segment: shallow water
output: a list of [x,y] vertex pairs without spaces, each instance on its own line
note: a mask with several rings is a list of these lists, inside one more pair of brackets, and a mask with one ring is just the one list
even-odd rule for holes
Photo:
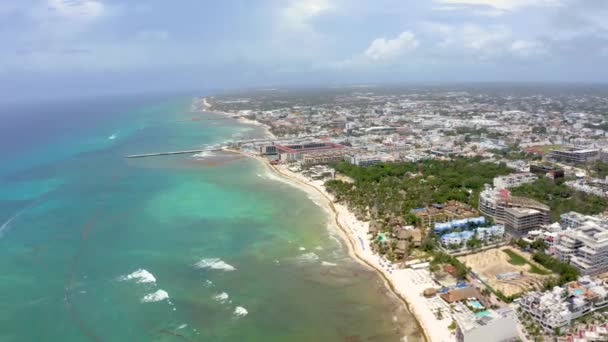
[[[0,180],[0,341],[68,341],[99,340],[164,341],[183,340],[206,341],[398,341],[405,330],[409,341],[420,339],[410,314],[404,311],[386,290],[377,276],[350,259],[336,234],[327,228],[327,215],[301,192],[269,176],[264,166],[251,159],[224,153],[133,159],[122,158],[128,154],[194,148],[231,139],[261,136],[261,128],[242,124],[232,120],[191,120],[201,113],[190,113],[190,99],[122,99],[5,108],[2,112],[5,119],[0,131],[1,154]],[[222,118],[215,114],[205,113],[205,118]]]

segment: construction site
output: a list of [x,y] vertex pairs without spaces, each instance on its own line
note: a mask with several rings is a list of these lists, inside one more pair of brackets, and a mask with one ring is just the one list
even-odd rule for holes
[[542,289],[545,281],[552,276],[552,273],[536,263],[526,254],[514,251],[508,247],[502,247],[488,250],[473,254],[458,257],[458,260],[470,267],[473,273],[485,283],[494,289],[500,291],[506,296],[510,296],[527,291]]

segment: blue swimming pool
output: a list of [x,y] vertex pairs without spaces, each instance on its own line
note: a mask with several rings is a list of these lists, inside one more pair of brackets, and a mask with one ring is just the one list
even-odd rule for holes
[[475,309],[483,309],[484,307],[479,301],[475,300],[471,300],[468,302],[471,307]]
[[478,312],[474,315],[478,317],[483,317],[491,315],[490,314],[490,312],[486,310]]

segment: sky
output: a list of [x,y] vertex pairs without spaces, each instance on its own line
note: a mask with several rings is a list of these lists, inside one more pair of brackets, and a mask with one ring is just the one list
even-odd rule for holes
[[399,83],[510,82],[576,82],[595,83],[608,81],[608,0],[172,0],[0,0],[0,99],[52,97],[157,91],[205,91],[217,89],[275,86]]

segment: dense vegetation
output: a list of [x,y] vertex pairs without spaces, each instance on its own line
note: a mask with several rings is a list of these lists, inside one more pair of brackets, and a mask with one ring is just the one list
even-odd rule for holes
[[556,280],[552,280],[545,284],[546,288],[551,289],[553,286],[562,285],[566,283],[577,279],[579,275],[579,271],[575,267],[554,258],[544,253],[538,252],[533,255],[533,260],[546,268],[551,270],[556,273],[559,274],[559,278]]
[[532,183],[526,184],[512,189],[511,193],[514,195],[527,197],[535,199],[551,207],[551,220],[555,221],[559,220],[559,216],[563,213],[574,211],[584,214],[597,214],[605,210],[608,206],[608,200],[604,198],[572,189],[561,183],[554,182],[547,178],[542,178]]
[[589,169],[594,176],[600,178],[605,178],[608,174],[608,163],[599,160],[590,165]]
[[351,209],[360,216],[368,216],[373,218],[399,217],[413,224],[415,217],[409,213],[411,209],[422,207],[435,203],[443,203],[449,200],[456,200],[477,207],[478,195],[485,183],[491,183],[495,176],[508,174],[512,172],[505,164],[485,163],[478,158],[458,158],[451,161],[428,160],[419,162],[412,162],[388,164],[382,164],[366,167],[358,167],[345,162],[338,163],[335,167],[338,172],[354,179],[353,183],[346,182],[339,180],[331,180],[326,183],[328,190],[335,194],[337,200],[347,203]]

